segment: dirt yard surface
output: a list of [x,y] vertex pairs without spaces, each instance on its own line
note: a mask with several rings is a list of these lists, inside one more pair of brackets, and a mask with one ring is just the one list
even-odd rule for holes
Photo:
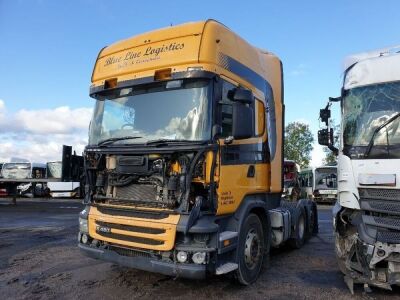
[[355,287],[355,296],[351,296],[337,267],[334,255],[332,234],[331,207],[325,206],[319,208],[320,233],[314,237],[300,250],[281,249],[273,251],[269,262],[256,283],[248,287],[240,286],[228,277],[215,277],[202,281],[194,281],[172,278],[160,275],[121,267],[108,263],[91,259],[82,255],[77,248],[78,212],[83,208],[78,200],[69,200],[23,199],[15,206],[10,204],[10,199],[0,199],[0,299],[143,299],[171,298],[192,299],[319,299],[393,299],[400,298],[399,288],[391,292],[374,289],[372,294],[365,294],[361,286]]

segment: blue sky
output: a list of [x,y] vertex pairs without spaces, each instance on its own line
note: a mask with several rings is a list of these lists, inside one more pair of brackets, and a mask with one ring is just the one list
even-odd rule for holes
[[[0,0],[0,98],[3,103],[3,115],[19,115],[21,111],[31,113],[35,116],[34,111],[46,110],[49,114],[58,107],[68,106],[73,119],[77,109],[91,107],[93,103],[88,96],[91,72],[98,52],[101,48],[114,42],[147,31],[183,22],[213,18],[219,20],[254,45],[267,49],[277,54],[283,62],[285,74],[286,121],[307,120],[315,133],[318,127],[318,110],[325,104],[328,96],[338,96],[341,82],[341,65],[344,57],[349,54],[399,44],[400,2],[396,1],[275,1],[106,1],[99,0],[63,1],[38,0],[34,1],[9,0]],[[4,127],[0,133],[6,135]]]

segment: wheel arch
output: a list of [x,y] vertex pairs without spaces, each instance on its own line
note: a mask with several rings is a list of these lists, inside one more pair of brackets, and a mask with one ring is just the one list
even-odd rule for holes
[[[276,206],[275,202],[280,201],[280,197],[271,197],[267,194],[252,194],[245,196],[239,207],[230,219],[227,225],[227,230],[232,231],[238,232],[239,234],[242,227],[247,216],[252,213],[256,214],[260,219],[262,223],[265,235],[264,236],[267,254],[270,250],[272,237],[270,221],[268,210],[273,208]],[[237,254],[236,259],[237,261]]]

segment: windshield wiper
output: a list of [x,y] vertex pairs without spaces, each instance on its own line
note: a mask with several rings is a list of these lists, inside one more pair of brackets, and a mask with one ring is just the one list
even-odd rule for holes
[[142,137],[140,136],[127,136],[123,137],[116,137],[110,138],[103,140],[98,143],[98,146],[101,146],[114,143],[114,142],[124,140],[133,139],[137,139]]
[[400,113],[398,113],[392,117],[385,122],[381,125],[375,129],[369,143],[367,148],[364,154],[364,158],[368,157],[369,153],[370,153],[373,146],[374,146],[374,142],[376,134],[383,128],[385,127],[395,120],[400,117]]
[[190,143],[198,142],[202,142],[200,141],[196,141],[184,139],[156,139],[154,140],[148,140],[150,141],[146,142],[146,145],[161,145],[166,144],[166,145],[175,143],[179,143],[192,142]]

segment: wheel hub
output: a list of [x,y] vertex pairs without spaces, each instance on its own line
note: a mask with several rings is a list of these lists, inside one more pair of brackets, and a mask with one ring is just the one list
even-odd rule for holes
[[252,229],[247,233],[244,252],[245,258],[245,262],[246,266],[250,269],[252,269],[256,266],[260,259],[261,255],[261,243],[259,237],[257,233],[254,229]]

